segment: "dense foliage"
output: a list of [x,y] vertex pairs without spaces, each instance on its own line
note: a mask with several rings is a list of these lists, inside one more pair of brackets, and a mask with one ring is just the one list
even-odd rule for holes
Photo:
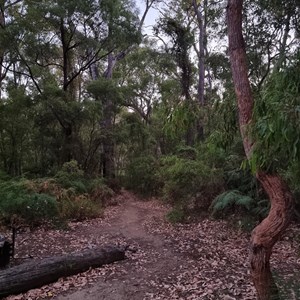
[[88,179],[83,176],[83,171],[79,169],[76,161],[71,161],[64,164],[61,170],[52,178],[45,178],[29,180],[24,177],[18,178],[11,178],[4,174],[1,174],[0,183],[0,222],[5,225],[18,228],[18,227],[27,226],[33,227],[44,224],[53,225],[61,225],[70,220],[81,220],[100,216],[107,202],[115,193],[100,180]]
[[[294,1],[272,4],[268,1],[245,1],[245,39],[249,58],[250,78],[256,100],[255,125],[248,129],[256,140],[255,150],[249,165],[245,162],[238,125],[237,110],[230,74],[225,37],[223,8],[219,2],[193,1],[193,6],[187,1],[145,1],[138,18],[138,7],[131,0],[103,1],[25,1],[6,1],[1,4],[0,53],[0,168],[2,172],[0,202],[1,218],[5,223],[22,222],[32,225],[69,218],[81,219],[98,215],[106,201],[121,185],[145,196],[158,196],[173,204],[175,208],[169,219],[185,220],[192,214],[206,213],[223,217],[229,214],[253,217],[253,225],[268,212],[267,199],[253,175],[258,167],[279,172],[287,179],[299,204],[300,125],[299,36],[299,5]],[[161,12],[151,34],[144,29],[146,12],[158,6]]]

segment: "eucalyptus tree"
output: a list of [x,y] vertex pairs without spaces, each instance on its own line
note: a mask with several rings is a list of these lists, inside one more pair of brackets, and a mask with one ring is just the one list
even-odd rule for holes
[[[37,102],[45,108],[39,111],[46,115],[49,111],[54,117],[51,124],[55,121],[62,131],[62,138],[59,153],[60,164],[73,158],[81,160],[79,131],[83,120],[83,112],[86,106],[83,105],[89,72],[92,66],[102,63],[104,67],[107,57],[118,48],[117,42],[123,43],[137,36],[135,29],[137,22],[132,22],[135,18],[128,1],[120,1],[116,2],[84,0],[80,1],[34,1],[28,0],[22,2],[21,8],[16,13],[16,26],[23,34],[14,37],[18,43],[14,49],[17,53],[16,60],[18,64],[17,68],[6,68],[12,74],[17,74],[25,80],[30,82],[27,88],[27,92],[31,91]],[[105,111],[102,115],[107,115]]]
[[123,105],[131,109],[135,110],[146,124],[151,123],[151,113],[153,108],[161,99],[160,91],[159,91],[161,83],[165,80],[168,72],[170,72],[170,68],[166,69],[167,65],[163,64],[164,60],[163,55],[154,49],[152,44],[146,44],[144,41],[144,45],[131,52],[119,65],[116,71],[120,76],[120,85],[127,87],[128,91],[127,95],[123,102]]
[[21,32],[18,27],[16,17],[17,13],[22,9],[23,0],[7,0],[0,2],[0,62],[0,100],[2,95],[2,92],[5,88],[4,82],[6,78],[9,71],[10,67],[12,67],[16,61],[16,56],[15,49],[17,45],[18,36],[20,36]]
[[[174,19],[189,32],[190,37],[190,49],[188,55],[192,71],[190,91],[192,102],[192,109],[190,109],[190,119],[185,112],[179,113],[181,119],[185,119],[189,120],[194,131],[193,136],[195,141],[203,140],[203,138],[209,134],[208,121],[210,118],[212,104],[221,98],[224,87],[229,81],[229,66],[225,51],[226,50],[224,38],[225,33],[222,25],[222,5],[217,1],[182,1],[167,2],[165,10],[162,11],[161,16],[162,23],[169,18]],[[174,41],[174,38],[169,38],[169,42],[165,42],[162,48],[168,53],[172,53],[172,46],[170,41]],[[183,73],[178,72],[179,78]],[[176,58],[176,51],[172,58]]]
[[18,22],[18,16],[23,10],[24,1],[17,0],[13,1],[0,1],[0,113],[1,117],[0,126],[0,149],[1,165],[5,172],[13,176],[19,176],[22,172],[23,160],[30,156],[30,150],[29,146],[31,137],[30,134],[30,128],[32,125],[32,116],[30,108],[32,108],[32,103],[26,92],[27,84],[26,80],[23,80],[22,76],[13,71],[20,68],[17,49],[20,45],[20,39],[23,35],[23,31]]
[[201,105],[204,105],[205,101],[205,96],[204,98],[205,92],[204,88],[205,86],[205,51],[207,55],[207,51],[207,8],[208,4],[207,0],[199,1],[193,0],[192,3],[193,9],[196,16],[197,24],[199,29],[198,40],[198,47],[194,47],[197,54],[198,60],[198,99]]
[[[93,63],[102,59],[112,50],[112,46],[108,47],[108,40],[107,25],[103,17],[106,12],[100,9],[99,4],[95,1],[84,0],[80,1],[44,1],[38,2],[28,0],[26,15],[21,19],[26,25],[26,29],[23,46],[18,53],[21,61],[27,69],[27,73],[39,94],[40,100],[44,102],[46,108],[52,112],[61,128],[64,137],[60,158],[61,163],[68,161],[73,158],[79,158],[76,150],[78,141],[77,137],[80,126],[80,117],[82,109],[82,94],[85,84],[84,80],[85,74]],[[95,26],[102,35],[96,42],[91,35]],[[94,50],[93,55],[89,52],[92,46]]]
[[[118,5],[112,6],[107,2],[111,9],[110,14],[106,16],[108,28],[108,34],[111,38],[111,42],[115,49],[108,56],[106,68],[102,75],[104,79],[100,79],[100,81],[107,81],[107,85],[112,79],[115,66],[117,62],[125,57],[129,48],[134,44],[138,44],[140,41],[140,32],[138,31],[139,21],[136,10],[134,14],[134,6],[132,2],[120,0],[118,1]],[[115,150],[113,134],[114,120],[116,106],[113,97],[109,94],[104,98],[101,99],[101,90],[99,96],[103,106],[103,117],[100,123],[103,133],[104,133],[102,146],[103,148],[101,156],[101,163],[103,176],[110,179],[115,177]]]
[[[162,50],[170,54],[170,59],[176,62],[178,67],[177,78],[183,87],[189,82],[189,97],[192,101],[184,101],[192,103],[191,115],[197,110],[199,115],[191,120],[194,133],[187,135],[195,136],[191,139],[201,140],[204,136],[204,131],[209,132],[207,125],[211,107],[215,101],[219,99],[222,95],[223,88],[229,81],[229,66],[225,51],[226,50],[224,38],[225,33],[224,26],[221,26],[223,19],[222,12],[223,8],[218,1],[188,1],[184,0],[165,3],[165,7],[161,11],[161,17],[155,33],[162,43]],[[180,29],[174,26],[174,21],[181,26],[181,36],[183,36],[183,30],[185,30],[185,38],[179,38]],[[178,51],[178,47],[181,43],[181,51]],[[172,28],[170,20],[173,20],[173,30]],[[183,50],[187,45],[188,51]],[[181,90],[188,90],[185,87]],[[181,55],[185,55],[185,60]],[[189,76],[191,80],[186,80]],[[190,145],[194,142],[188,142]]]
[[[122,60],[138,45],[142,42],[142,29],[147,15],[153,4],[159,2],[159,0],[145,0],[145,9],[140,20],[137,16],[138,12],[133,1],[125,0],[118,0],[112,5],[111,1],[102,1],[102,5],[108,8],[107,11],[110,13],[105,16],[105,19],[107,23],[108,37],[110,38],[110,44],[113,45],[113,50],[108,54],[106,67],[102,74],[98,71],[97,66],[93,65],[91,68],[94,80],[98,80],[103,81],[103,78],[108,81],[113,79],[114,75],[114,71],[118,62]],[[103,150],[101,156],[102,174],[109,179],[115,177],[114,141],[112,133],[114,126],[114,120],[116,108],[113,99],[107,98],[101,100],[100,90],[96,98],[99,98],[102,104],[102,113],[103,117],[100,123],[103,133],[103,142],[102,146]]]
[[[13,81],[16,86],[25,84],[24,94],[30,94],[33,99],[37,109],[36,120],[41,136],[48,134],[52,135],[53,144],[57,144],[52,152],[60,164],[73,158],[81,160],[83,147],[81,143],[80,128],[84,122],[85,112],[89,106],[86,101],[87,97],[86,92],[88,73],[93,65],[98,63],[105,68],[106,60],[109,54],[116,50],[118,41],[124,43],[131,36],[138,36],[134,30],[136,22],[130,26],[134,16],[128,1],[121,1],[117,2],[84,0],[78,1],[37,1],[26,0],[22,1],[2,1],[0,18],[1,24],[0,32],[1,44],[1,83],[7,73],[5,83]],[[49,152],[46,146],[45,151]]]
[[249,74],[251,79],[251,83],[259,90],[263,87],[263,84],[272,70],[280,68],[284,65],[286,60],[293,51],[291,51],[299,46],[299,42],[297,36],[297,32],[299,32],[299,5],[298,1],[293,0],[281,2],[283,1],[256,0],[258,1],[244,1],[245,20],[243,30],[247,47],[247,54],[249,58]]
[[[255,287],[257,291],[258,299],[263,300],[280,299],[279,293],[270,269],[270,258],[272,253],[272,249],[289,223],[293,214],[293,206],[294,202],[292,194],[287,184],[280,173],[278,168],[274,162],[270,165],[266,164],[266,161],[270,162],[275,157],[266,157],[263,152],[276,146],[274,137],[279,136],[281,131],[289,127],[286,122],[281,123],[282,126],[275,128],[273,122],[277,123],[282,112],[276,112],[274,116],[277,120],[271,120],[265,124],[267,127],[258,138],[250,134],[250,127],[261,121],[253,119],[253,114],[255,102],[248,76],[248,70],[245,44],[242,32],[242,12],[243,0],[229,0],[227,9],[229,44],[229,50],[232,73],[239,110],[239,122],[245,153],[255,172],[257,178],[270,198],[271,206],[268,216],[253,230],[251,238],[250,257],[251,273]],[[271,96],[273,105],[277,104],[278,94],[287,97],[284,92],[276,90]],[[299,94],[299,80],[293,76],[289,79],[293,78],[292,91]],[[299,137],[289,141],[295,148],[299,147]],[[266,148],[261,147],[261,139],[266,142],[262,144],[268,148]],[[275,65],[274,72],[279,72]],[[261,117],[268,118],[268,116],[259,116]]]
[[[123,165],[130,160],[145,154],[152,154],[160,152],[163,134],[164,117],[158,120],[156,114],[157,110],[163,106],[166,101],[161,89],[168,76],[168,74],[171,70],[169,62],[164,55],[153,49],[153,43],[145,41],[141,47],[137,48],[129,54],[118,65],[115,71],[119,76],[119,83],[125,90],[125,96],[122,101],[123,110],[121,113],[121,121],[117,125],[122,136],[117,136],[118,142],[116,146],[117,154],[121,154],[124,158]],[[120,129],[120,124],[124,124],[125,129]]]

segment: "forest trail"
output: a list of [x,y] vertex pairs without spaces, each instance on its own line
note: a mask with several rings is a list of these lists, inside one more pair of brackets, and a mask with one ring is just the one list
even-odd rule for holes
[[[58,282],[33,290],[21,295],[8,297],[7,300],[49,299],[66,300],[141,300],[160,299],[164,300],[181,299],[191,300],[195,299],[228,300],[233,299],[256,300],[253,287],[248,276],[248,246],[249,234],[241,233],[231,227],[224,221],[204,220],[198,224],[171,225],[164,220],[169,208],[155,200],[144,201],[124,190],[114,201],[116,205],[108,207],[103,218],[69,224],[70,230],[40,230],[18,237],[17,254],[21,256],[34,253],[36,258],[40,258],[93,247],[106,244],[129,245],[129,249],[126,260],[109,265],[66,278],[61,278]],[[273,259],[276,273],[288,277],[288,286],[285,281],[286,299],[300,299],[300,290],[297,281],[300,273],[299,258],[299,243],[291,243],[288,237],[281,241],[275,251]],[[295,228],[289,234],[296,234],[300,230]],[[283,278],[279,278],[279,284]]]
[[[122,195],[121,204],[114,216],[109,221],[109,226],[102,225],[93,228],[89,227],[83,235],[96,237],[100,235],[105,235],[110,236],[111,240],[123,240],[130,246],[131,252],[133,252],[131,259],[117,264],[122,265],[121,270],[116,269],[115,273],[109,275],[109,280],[107,277],[101,278],[91,287],[64,296],[60,296],[54,299],[61,300],[102,299],[113,300],[131,300],[138,300],[145,299],[148,295],[150,298],[153,291],[153,287],[149,286],[149,282],[153,281],[172,273],[177,269],[179,257],[173,251],[166,242],[163,236],[149,233],[145,228],[143,224],[152,219],[162,219],[166,211],[161,207],[155,208],[148,203],[139,201],[136,197],[125,190]],[[134,252],[138,253],[135,256]]]

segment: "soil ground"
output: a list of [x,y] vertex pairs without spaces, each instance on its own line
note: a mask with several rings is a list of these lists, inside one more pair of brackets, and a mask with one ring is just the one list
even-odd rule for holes
[[[127,191],[123,191],[114,201],[116,205],[107,208],[103,218],[69,224],[69,230],[52,230],[40,229],[36,231],[19,233],[17,237],[16,253],[18,258],[21,262],[26,256],[30,259],[38,259],[107,244],[130,245],[126,260],[118,262],[80,274],[66,278],[61,278],[58,282],[18,295],[7,297],[7,300],[53,299],[58,300],[137,300],[205,299],[224,300],[242,299],[249,300],[255,299],[255,292],[250,280],[248,272],[248,249],[249,234],[244,233],[228,225],[226,221],[221,221],[205,219],[197,224],[171,225],[164,220],[169,208],[155,200],[143,201]],[[299,281],[300,269],[299,227],[292,226],[284,237],[275,248],[272,260],[273,271],[278,284],[281,288],[283,299],[300,299],[300,285]]]

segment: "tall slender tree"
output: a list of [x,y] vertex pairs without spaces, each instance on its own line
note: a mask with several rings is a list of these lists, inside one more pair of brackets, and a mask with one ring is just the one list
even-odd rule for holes
[[202,0],[199,4],[196,0],[193,0],[192,5],[193,3],[193,9],[195,13],[199,30],[199,34],[198,41],[199,47],[197,48],[195,47],[198,59],[198,97],[199,103],[203,106],[205,103],[205,96],[204,98],[205,93],[204,89],[205,85],[205,53],[207,40],[206,31],[207,21],[206,23],[207,5],[207,0],[204,0],[202,6]]
[[[251,238],[250,255],[251,273],[259,300],[272,300],[279,299],[279,293],[270,269],[270,258],[272,253],[272,249],[289,223],[293,212],[293,198],[289,188],[280,175],[275,172],[271,173],[260,169],[256,170],[256,176],[270,198],[271,208],[267,217],[253,230]],[[252,124],[253,120],[252,116],[253,114],[254,101],[248,76],[248,69],[244,38],[242,34],[242,16],[243,0],[228,0],[227,14],[230,60],[233,79],[239,110],[239,122],[245,153],[249,161],[252,157],[256,141],[251,138],[249,128]]]
[[[107,16],[108,34],[112,39],[111,43],[114,45],[114,49],[108,55],[106,68],[102,75],[105,80],[112,80],[115,68],[118,62],[126,57],[134,48],[137,45],[142,41],[142,30],[147,14],[154,3],[158,2],[158,0],[145,0],[145,9],[140,20],[136,16],[135,7],[131,1],[125,0],[118,0],[118,4],[111,8],[110,15]],[[101,128],[104,133],[102,146],[101,163],[103,176],[110,179],[115,177],[115,166],[114,159],[115,155],[114,142],[112,132],[113,128],[115,107],[113,99],[107,98],[102,102],[103,106],[102,113],[103,118],[100,123]],[[92,72],[97,75],[93,77],[99,79],[100,73],[98,72]],[[105,3],[105,0],[103,5],[110,5],[109,2]]]

